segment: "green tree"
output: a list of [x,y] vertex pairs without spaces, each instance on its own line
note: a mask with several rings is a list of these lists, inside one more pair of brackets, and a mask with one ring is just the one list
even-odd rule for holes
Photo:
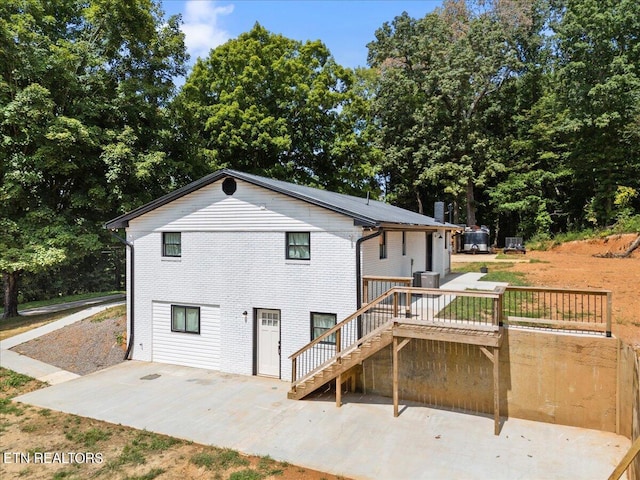
[[[380,127],[380,143],[386,159],[382,167],[389,181],[390,193],[403,203],[423,211],[423,199],[428,191],[436,191],[438,196],[448,194],[455,202],[466,206],[466,220],[468,224],[476,224],[476,189],[486,188],[494,177],[505,169],[500,131],[504,116],[498,94],[518,66],[515,34],[529,22],[529,11],[517,2],[497,2],[486,9],[479,8],[485,2],[446,1],[444,8],[418,20],[409,17],[406,13],[385,24],[376,33],[376,40],[369,44],[369,64],[379,71],[379,85],[374,107]],[[501,4],[511,6],[507,10],[498,8]]]
[[638,127],[640,116],[640,3],[634,0],[562,0],[556,2],[557,21],[552,25],[555,32],[556,67],[558,100],[564,111],[564,121],[559,127],[571,142],[569,161],[574,174],[574,195],[572,206],[575,215],[584,217],[585,205],[593,212],[597,225],[609,224],[615,217],[614,202],[618,186],[640,187],[640,153]]
[[185,49],[177,17],[165,22],[158,5],[150,0],[97,0],[89,3],[79,0],[7,0],[0,4],[0,177],[0,269],[3,275],[5,296],[3,317],[17,315],[18,283],[21,273],[34,274],[96,253],[106,239],[101,223],[107,218],[161,193],[172,177],[171,164],[165,161],[164,138],[169,137],[170,127],[165,107],[173,92],[172,77],[184,73]]
[[357,191],[374,186],[372,169],[368,156],[368,146],[358,125],[363,99],[354,94],[355,74],[337,64],[324,44],[319,41],[302,43],[269,32],[257,23],[251,30],[211,51],[208,58],[197,61],[174,105],[180,119],[183,150],[199,161],[194,170],[228,167],[281,179],[342,191]]

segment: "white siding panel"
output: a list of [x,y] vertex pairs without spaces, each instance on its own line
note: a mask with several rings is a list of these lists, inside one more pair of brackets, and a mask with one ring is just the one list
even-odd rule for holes
[[236,193],[228,197],[221,189],[222,181],[213,183],[154,210],[131,221],[130,226],[132,230],[141,231],[283,231],[291,230],[306,231],[330,230],[335,229],[337,223],[341,225],[341,229],[354,227],[352,219],[323,208],[238,180]]
[[[153,361],[164,363],[168,363],[200,368],[219,370],[220,366],[220,307],[212,306],[192,305],[200,307],[200,334],[181,333],[171,331],[171,304],[163,302],[153,302],[152,310],[153,314]],[[185,305],[182,303],[176,302],[176,304]]]
[[396,231],[389,231],[387,234],[387,258],[383,259],[379,259],[379,237],[364,242],[362,247],[363,257],[363,275],[388,276],[396,276],[411,277],[414,271],[420,271],[425,269],[425,255],[426,249],[425,236],[425,232],[406,232],[406,255],[402,255],[402,232]]
[[406,255],[402,255],[402,233],[394,231],[387,232],[387,259],[379,259],[379,237],[364,242],[362,249],[363,263],[363,275],[390,276],[401,276],[408,277],[412,276],[413,272],[426,270],[426,247],[427,243],[426,236],[431,235],[433,239],[432,271],[440,273],[441,281],[450,271],[450,249],[445,249],[445,233],[444,230],[435,233],[415,232],[407,231],[406,236],[407,247]]

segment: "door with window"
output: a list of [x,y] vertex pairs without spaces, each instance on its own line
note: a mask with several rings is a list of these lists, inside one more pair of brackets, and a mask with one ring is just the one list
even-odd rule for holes
[[280,377],[280,311],[268,309],[257,309],[257,374],[265,376]]

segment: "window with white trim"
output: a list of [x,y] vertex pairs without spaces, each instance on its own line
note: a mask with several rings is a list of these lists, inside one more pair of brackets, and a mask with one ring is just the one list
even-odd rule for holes
[[286,232],[286,259],[301,260],[310,260],[310,232]]
[[171,332],[177,332],[199,334],[200,332],[200,307],[173,305],[171,307]]

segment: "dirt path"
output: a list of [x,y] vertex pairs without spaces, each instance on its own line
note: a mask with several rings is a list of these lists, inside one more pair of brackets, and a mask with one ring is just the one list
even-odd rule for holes
[[610,290],[613,294],[613,323],[612,330],[615,335],[640,348],[640,251],[636,250],[631,257],[625,259],[615,258],[600,258],[593,255],[623,252],[638,235],[634,234],[612,236],[604,239],[571,242],[563,244],[548,251],[531,251],[525,256],[534,263],[520,263],[514,266],[512,270],[526,273],[529,281],[535,285],[568,288],[586,288]]

